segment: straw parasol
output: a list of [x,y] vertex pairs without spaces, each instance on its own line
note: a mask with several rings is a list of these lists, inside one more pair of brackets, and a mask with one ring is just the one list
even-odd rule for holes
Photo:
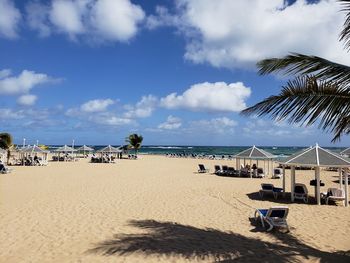
[[77,150],[73,148],[66,145],[65,145],[61,147],[60,147],[55,150],[55,152],[63,153],[72,152],[76,152]]
[[86,152],[90,153],[88,152],[93,152],[94,150],[94,149],[85,145],[82,146],[76,150],[79,152],[83,152],[84,156]]
[[108,154],[115,153],[119,153],[123,151],[110,145],[109,145],[105,147],[97,151],[97,152],[102,153],[110,153]]
[[250,165],[252,160],[256,160],[258,166],[258,161],[260,160],[264,160],[264,167],[266,159],[268,162],[268,168],[267,170],[269,174],[270,170],[270,161],[271,163],[271,171],[273,167],[273,163],[272,162],[273,160],[276,156],[272,154],[253,145],[253,146],[235,155],[234,157],[236,160],[236,168],[239,169],[239,164],[241,159],[245,160],[244,161],[244,165],[246,159],[250,160]]
[[[320,204],[320,167],[337,167],[339,170],[340,180],[340,184],[342,188],[342,169],[350,167],[350,159],[343,157],[338,154],[322,148],[317,144],[315,146],[305,149],[291,156],[280,162],[283,166],[291,166],[291,187],[292,191],[291,196],[292,201],[294,201],[295,170],[296,166],[308,167],[315,168],[316,189],[315,193],[317,202],[317,204]],[[345,180],[345,190],[346,206],[348,206],[348,180]],[[284,191],[285,189],[285,179],[284,177],[283,186]],[[285,174],[283,171],[283,175],[285,178]]]
[[49,152],[45,150],[42,149],[36,145],[32,145],[34,146],[22,147],[19,151],[21,154],[22,152],[23,158],[28,154],[41,154],[43,157],[43,161],[47,161],[47,157]]

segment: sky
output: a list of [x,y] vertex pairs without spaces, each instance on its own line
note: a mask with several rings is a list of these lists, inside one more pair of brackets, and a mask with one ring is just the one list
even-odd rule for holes
[[267,57],[280,57],[292,52],[316,55],[341,63],[350,64],[350,57],[338,40],[344,19],[340,4],[334,0],[307,1],[299,0],[289,2],[281,0],[216,0],[74,0],[22,1],[0,0],[0,131],[11,132],[16,144],[21,144],[25,137],[28,144],[34,144],[38,139],[40,144],[70,144],[74,138],[76,144],[100,145],[107,144],[121,145],[129,133],[143,134],[145,145],[205,145],[240,146],[244,145],[279,146],[306,146],[318,143],[324,146],[350,146],[350,137],[345,135],[337,144],[331,143],[332,135],[319,130],[316,124],[307,128],[284,122],[275,122],[267,118],[245,117],[239,114],[241,110],[279,92],[288,79],[277,75],[261,76],[257,74],[256,62]]

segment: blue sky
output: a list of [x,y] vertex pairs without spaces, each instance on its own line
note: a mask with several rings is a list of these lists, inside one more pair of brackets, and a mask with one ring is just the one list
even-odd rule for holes
[[[348,55],[337,40],[344,17],[339,13],[340,5],[335,1],[320,1],[311,3],[299,0],[289,5],[280,0],[263,1],[259,0],[245,1],[179,0],[175,1],[85,0],[21,1],[0,0],[0,124],[2,130],[12,133],[17,144],[25,137],[29,143],[60,144],[70,143],[74,138],[77,144],[122,144],[127,134],[136,132],[145,136],[144,144],[219,145],[310,145],[316,142],[326,146],[331,145],[332,134],[323,133],[315,127],[304,128],[284,123],[275,123],[267,119],[247,118],[239,115],[239,111],[270,95],[278,93],[286,80],[276,76],[258,76],[254,64],[260,59],[273,56],[282,56],[292,51],[318,55],[343,63],[349,62]],[[349,146],[350,140],[348,136],[335,146]]]

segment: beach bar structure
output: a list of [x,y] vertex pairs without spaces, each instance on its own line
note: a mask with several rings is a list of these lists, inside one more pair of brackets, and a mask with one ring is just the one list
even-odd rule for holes
[[297,167],[307,167],[315,169],[315,182],[316,180],[315,197],[318,205],[322,204],[321,203],[320,182],[320,169],[332,167],[333,168],[338,168],[339,174],[339,182],[341,190],[345,187],[344,191],[345,193],[345,204],[347,207],[349,202],[348,195],[348,179],[345,175],[345,184],[343,187],[343,169],[350,167],[350,159],[343,157],[338,154],[322,148],[316,144],[315,146],[305,149],[289,157],[280,163],[283,168],[283,190],[285,193],[285,166],[291,166],[291,201],[294,202],[295,171]]
[[[272,154],[253,145],[252,147],[245,150],[235,155],[234,157],[236,161],[236,169],[239,169],[240,167],[241,160],[243,160],[244,166],[246,165],[246,160],[248,160],[251,168],[252,165],[252,160],[256,160],[257,166],[259,166],[259,160],[263,161],[264,169],[264,170],[268,172],[265,174],[273,174],[273,160],[277,157]],[[250,171],[250,175],[252,178],[252,174]],[[267,170],[266,167],[266,161],[267,163]]]

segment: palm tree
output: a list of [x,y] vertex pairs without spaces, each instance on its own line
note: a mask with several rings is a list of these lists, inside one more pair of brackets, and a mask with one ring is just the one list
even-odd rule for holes
[[135,154],[137,157],[137,150],[141,148],[142,140],[143,142],[143,137],[141,135],[135,134],[131,134],[126,138],[126,142],[129,143],[129,147],[134,149],[135,150]]
[[6,150],[7,150],[7,164],[9,164],[10,154],[11,153],[10,151],[13,145],[13,143],[12,136],[8,133],[0,133],[0,148]]
[[[269,115],[272,119],[277,121],[286,120],[291,123],[298,123],[302,125],[311,125],[319,120],[319,128],[325,131],[332,132],[334,135],[332,142],[340,140],[341,136],[350,134],[350,67],[333,62],[317,56],[311,56],[295,53],[293,53],[282,58],[271,58],[263,60],[257,63],[260,75],[272,73],[281,73],[284,75],[295,75],[295,79],[288,81],[286,85],[282,87],[281,93],[267,98],[253,106],[249,107],[241,112],[244,115],[259,115],[257,116]],[[342,11],[346,11],[346,19],[344,23],[344,27],[340,35],[340,41],[345,41],[345,50],[350,51],[350,0],[338,0],[343,6]]]

